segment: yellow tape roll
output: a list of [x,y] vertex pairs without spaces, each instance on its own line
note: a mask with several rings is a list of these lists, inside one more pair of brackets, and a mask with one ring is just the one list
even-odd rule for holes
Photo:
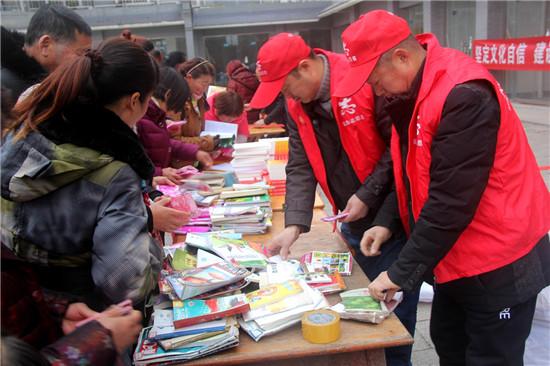
[[339,339],[341,334],[340,325],[340,318],[338,314],[331,310],[313,310],[305,313],[302,318],[302,332],[304,339],[312,343],[321,344],[331,343]]

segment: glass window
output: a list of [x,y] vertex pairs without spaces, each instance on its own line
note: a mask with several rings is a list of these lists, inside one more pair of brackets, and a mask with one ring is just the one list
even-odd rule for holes
[[416,5],[408,7],[407,10],[407,14],[406,18],[409,24],[412,34],[419,34],[423,33],[423,7],[422,3]]
[[446,31],[446,46],[460,50],[467,54],[471,54],[471,45],[475,32],[475,2],[465,2],[451,2],[447,3],[447,7],[446,18],[447,22]]
[[269,35],[265,33],[258,34],[230,35],[221,36],[205,37],[206,57],[216,65],[216,76],[215,85],[226,85],[227,81],[227,77],[225,73],[225,68],[228,62],[234,59],[238,59],[254,70],[255,66],[257,53],[262,44],[267,40]]

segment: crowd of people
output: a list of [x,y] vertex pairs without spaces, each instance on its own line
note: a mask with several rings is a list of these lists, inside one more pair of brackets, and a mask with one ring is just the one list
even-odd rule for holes
[[[250,124],[285,123],[289,138],[284,229],[269,242],[269,250],[286,258],[298,236],[310,230],[316,188],[319,184],[335,212],[345,213],[340,230],[363,271],[372,281],[368,288],[377,300],[390,300],[397,290],[405,293],[395,313],[413,336],[421,281],[436,285],[430,332],[442,365],[521,365],[524,345],[530,329],[538,292],[550,283],[550,197],[522,128],[521,122],[495,78],[482,66],[458,51],[442,47],[433,34],[413,35],[406,21],[386,11],[373,11],[362,16],[342,33],[345,55],[310,47],[300,36],[283,32],[271,38],[259,49],[255,73],[237,59],[225,67],[229,82],[225,91],[206,96],[216,76],[216,65],[202,57],[188,59],[181,51],[165,56],[150,40],[127,31],[92,48],[91,28],[76,12],[57,4],[45,4],[33,15],[25,35],[2,28],[2,144],[0,150],[2,201],[2,362],[9,364],[125,364],[140,330],[162,266],[162,232],[170,232],[188,222],[190,214],[170,207],[170,199],[153,188],[159,184],[176,185],[182,182],[177,169],[192,164],[209,169],[220,138],[203,134],[206,119],[238,124],[238,141],[247,141]],[[410,365],[412,345],[386,349],[387,365]]]

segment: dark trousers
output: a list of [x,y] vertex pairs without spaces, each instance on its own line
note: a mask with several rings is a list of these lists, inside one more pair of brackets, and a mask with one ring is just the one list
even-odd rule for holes
[[[509,306],[504,304],[497,308],[490,306],[481,297],[463,296],[467,293],[478,293],[483,283],[475,276],[457,286],[451,282],[447,284],[435,285],[434,290],[430,327],[431,338],[440,359],[440,365],[445,366],[465,365],[470,366],[523,366],[523,357],[526,340],[530,332],[536,303],[536,295],[527,301]],[[492,296],[487,291],[486,296]],[[472,287],[469,292],[468,286]]]
[[[404,237],[393,237],[381,246],[381,255],[373,257],[366,257],[361,252],[359,246],[362,237],[351,232],[347,224],[343,223],[341,227],[341,232],[348,244],[353,247],[356,253],[354,257],[357,262],[368,278],[372,281],[382,272],[388,269],[393,262],[397,259],[398,255],[406,240]],[[397,316],[411,335],[414,338],[416,322],[418,301],[420,289],[410,292],[403,292],[403,300],[394,311]],[[411,359],[412,345],[389,348],[385,348],[385,353],[386,361],[388,366],[411,366]]]

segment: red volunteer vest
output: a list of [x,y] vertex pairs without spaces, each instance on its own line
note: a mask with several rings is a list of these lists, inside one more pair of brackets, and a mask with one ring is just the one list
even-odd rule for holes
[[[497,81],[486,69],[464,54],[456,50],[441,47],[433,34],[417,35],[418,41],[428,47],[422,83],[409,127],[408,155],[406,161],[406,173],[409,180],[413,216],[417,220],[427,199],[430,180],[431,144],[440,122],[443,107],[449,93],[456,85],[472,80],[487,80],[492,84],[499,101],[501,117],[494,163],[489,176],[489,180],[473,219],[444,258],[439,262],[434,271],[436,283],[441,283],[485,273],[507,265],[527,254],[550,228],[550,195],[542,178],[535,158],[530,148],[521,122]],[[400,214],[406,230],[410,233],[407,204],[408,196],[404,182],[399,137],[394,128],[392,132],[391,148]]]
[[[374,98],[370,86],[366,84],[361,90],[351,97],[341,98],[331,97],[332,110],[339,129],[341,142],[353,168],[361,183],[370,175],[385,149],[385,144],[379,135],[374,116]],[[296,123],[305,151],[316,178],[336,213],[337,209],[334,203],[328,184],[325,166],[310,118],[305,112],[300,102],[286,98],[289,114]],[[330,66],[330,90],[335,90],[336,86],[350,67],[345,56],[315,48],[314,52],[326,56]],[[328,169],[336,169],[339,167],[328,167]]]

